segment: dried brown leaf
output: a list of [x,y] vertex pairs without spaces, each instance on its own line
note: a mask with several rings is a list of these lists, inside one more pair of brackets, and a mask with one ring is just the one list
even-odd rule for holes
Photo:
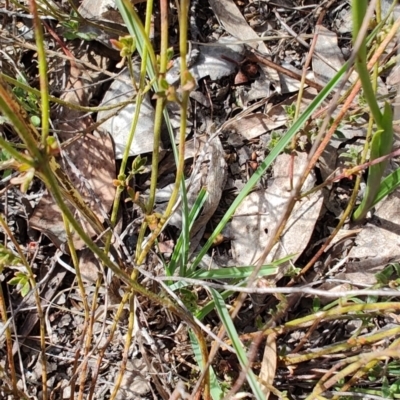
[[[94,132],[93,134],[87,134],[71,142],[61,153],[61,158],[59,162],[74,188],[79,192],[87,207],[95,216],[98,222],[97,227],[101,227],[112,204],[115,192],[113,181],[115,174],[115,166],[113,144],[109,135]],[[45,234],[58,246],[66,240],[62,215],[50,194],[46,194],[41,200],[35,209],[29,221],[31,226]],[[60,117],[61,123],[57,126],[61,131],[58,139],[65,141],[74,137],[77,131],[86,130],[91,124],[91,118],[83,116],[81,112],[67,108],[61,110]],[[86,105],[86,97],[81,78],[81,73],[76,67],[72,66],[68,89],[62,98],[68,102],[82,105]],[[91,236],[97,233],[93,227],[93,219],[91,224],[86,223],[85,231]],[[74,241],[77,249],[81,248],[83,244],[79,238],[75,237]],[[69,204],[71,211],[76,211],[76,205]],[[64,187],[66,182],[60,182]]]
[[277,357],[276,338],[276,334],[271,334],[267,336],[266,345],[264,351],[259,377],[261,381],[262,385],[262,390],[265,396],[265,400],[269,399],[270,391],[264,383],[268,385],[272,385],[275,377],[276,371]]

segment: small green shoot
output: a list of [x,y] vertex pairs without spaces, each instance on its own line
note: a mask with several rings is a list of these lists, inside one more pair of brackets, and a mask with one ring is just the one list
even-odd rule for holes
[[2,272],[4,267],[8,267],[13,266],[20,265],[23,263],[22,262],[21,258],[14,254],[12,251],[0,244],[0,273]]
[[30,289],[30,284],[28,274],[27,272],[19,271],[15,274],[14,278],[11,279],[7,282],[11,285],[15,285],[17,289],[20,293],[22,297],[24,297],[29,293]]
[[[11,159],[11,157],[9,153],[4,149],[0,149],[0,168],[2,168],[2,163],[7,161]],[[11,175],[12,171],[11,169],[4,169],[1,176],[3,179],[6,178]]]
[[271,132],[270,140],[268,143],[267,147],[269,151],[273,151],[272,150],[279,142],[282,136],[283,135],[278,132],[274,131]]
[[73,10],[69,19],[64,19],[61,24],[65,30],[63,33],[64,38],[68,40],[81,39],[81,40],[90,41],[95,40],[97,36],[95,33],[85,33],[79,31],[80,26],[77,13]]
[[118,40],[112,39],[110,39],[111,44],[120,51],[121,61],[117,64],[117,68],[121,68],[124,66],[126,58],[130,59],[136,50],[136,42],[135,38],[129,35],[128,35],[124,37],[119,37],[119,39]]
[[400,186],[400,169],[397,169],[389,175],[384,178],[381,183],[378,190],[375,198],[372,204],[372,208],[374,206],[381,200],[393,192],[394,192],[394,190]]
[[[393,263],[395,264],[390,264],[386,266],[383,270],[375,274],[375,278],[376,278],[378,284],[385,286],[389,285],[391,287],[397,287],[400,283],[400,265],[397,263]],[[394,276],[394,280],[392,279]]]
[[185,235],[185,229],[183,229],[178,239],[177,243],[175,247],[169,264],[166,269],[167,276],[173,276],[178,266],[180,271],[180,276],[185,277],[188,275],[187,270],[187,256],[189,248],[189,238],[188,236],[190,231],[193,226],[195,220],[200,212],[203,205],[206,200],[207,196],[207,192],[205,188],[202,188],[188,216],[183,218],[184,223],[186,219],[187,231]]
[[321,302],[319,298],[318,297],[314,297],[313,300],[312,309],[314,313],[320,311],[321,307]]
[[[213,400],[219,400],[223,399],[226,393],[225,392],[227,388],[223,386],[223,383],[220,383],[212,367],[210,367],[210,393]],[[194,354],[196,361],[201,368],[203,363],[202,361],[201,354],[198,341],[192,331],[189,331],[189,335]]]
[[[18,86],[14,86],[12,91],[15,95],[25,110],[28,114],[32,123],[35,127],[39,127],[41,123],[39,103],[39,97],[32,91],[26,90]],[[18,73],[17,81],[29,87],[29,84],[27,80],[24,75]]]
[[349,146],[346,152],[341,154],[340,158],[344,159],[344,165],[348,168],[352,168],[356,166],[360,163],[361,155],[361,147],[357,146],[352,145],[354,146]]
[[289,105],[284,105],[283,107],[287,115],[287,127],[290,127],[293,123],[295,119],[296,111],[296,104],[295,102]]

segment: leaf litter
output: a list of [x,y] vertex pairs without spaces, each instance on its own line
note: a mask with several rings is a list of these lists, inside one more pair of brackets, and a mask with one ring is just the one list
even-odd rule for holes
[[[304,50],[294,38],[268,42],[256,41],[265,28],[250,26],[261,15],[283,38],[284,29],[279,30],[279,21],[251,2],[246,6],[230,0],[220,2],[210,1],[211,8],[196,15],[215,46],[194,45],[191,69],[198,83],[189,116],[195,126],[200,126],[206,136],[197,135],[186,142],[187,183],[189,190],[189,208],[193,203],[201,187],[208,187],[209,197],[192,232],[192,247],[203,243],[239,191],[271,149],[275,135],[282,135],[291,123],[287,107],[294,106],[297,96],[286,95],[297,90],[296,82],[261,63],[257,64],[257,74],[238,82],[237,77],[246,58],[245,47],[256,48],[276,61],[301,73]],[[291,189],[308,160],[307,151],[315,128],[310,122],[302,135],[307,141],[292,154],[281,154],[266,175],[236,210],[224,238],[205,259],[213,267],[254,265],[265,247],[290,197]],[[160,398],[169,398],[177,384],[178,377],[189,379],[195,369],[186,331],[178,320],[145,299],[136,298],[137,332],[129,353],[131,358],[117,398],[147,398],[156,391]],[[340,232],[341,238],[327,248],[321,262],[304,278],[311,283],[315,277],[344,281],[348,288],[379,283],[376,274],[392,263],[398,262],[397,191],[378,205],[366,224],[355,226],[348,222]],[[97,122],[109,118],[97,133],[93,132],[72,141],[63,148],[59,161],[68,176],[101,223],[106,224],[114,196],[115,160],[121,157],[135,106],[129,105],[110,118],[112,112],[102,111],[97,114]],[[344,180],[299,200],[282,235],[264,263],[293,254],[292,260],[281,267],[281,276],[295,267],[304,265],[333,229],[349,198],[352,182]],[[300,368],[285,361],[281,354],[295,349],[293,356],[305,345],[305,351],[329,344],[346,342],[359,327],[346,325],[339,321],[325,321],[315,325],[306,335],[300,328],[295,332],[269,336],[263,351],[256,358],[255,369],[266,383],[283,382],[278,390],[288,390],[295,399],[307,392],[310,386],[302,377]],[[55,375],[50,387],[62,398],[71,397],[70,379],[61,379],[62,374],[70,373],[82,326],[82,299],[65,271],[58,266],[54,273],[59,278],[52,291],[47,287],[43,296],[60,308],[49,311],[53,343],[62,347],[61,355],[66,361],[58,370],[53,360],[46,368]],[[348,15],[330,6],[326,26],[316,25],[313,13],[304,11],[298,34],[320,32],[316,51],[328,60],[338,59],[337,69],[345,59],[342,37],[340,45],[333,26]],[[45,194],[38,203],[32,202],[34,210],[29,219],[29,227],[44,232],[59,249],[66,239],[61,216],[51,196]],[[339,151],[348,152],[350,143],[365,133],[358,128],[349,136],[341,126],[344,137],[339,135],[304,185],[303,192],[311,189],[340,167]],[[102,367],[108,375],[96,385],[96,397],[105,398],[111,391],[121,360],[127,321],[122,316]],[[249,301],[236,323],[239,333],[244,335],[259,328],[259,319],[269,320],[270,314],[266,311],[276,306],[278,294],[263,298],[261,305]],[[153,103],[149,96],[142,107],[131,155],[151,153]],[[109,289],[101,292],[103,319],[96,322],[95,337],[103,344],[114,310],[110,305],[119,303],[124,287],[108,278]],[[66,109],[58,117],[57,135],[60,142],[68,142],[77,131],[89,131],[93,121],[84,113]],[[102,92],[101,105],[120,102],[131,97],[132,87],[128,74],[124,73]],[[160,238],[161,252],[167,258],[172,251],[182,223],[178,206],[167,229]],[[170,195],[169,179],[174,170],[173,156],[169,153],[160,163],[160,184],[156,199],[160,203]],[[72,69],[72,79],[63,98],[72,104],[88,105],[82,77]],[[213,367],[219,377],[227,382],[240,371],[236,361],[221,350]],[[94,281],[101,266],[87,254],[81,253],[82,270],[89,275],[87,291],[89,300],[93,299]],[[314,56],[311,72],[325,84],[334,71]],[[292,23],[299,17],[294,1],[287,1],[285,12],[273,2],[268,6]],[[142,217],[135,207],[126,206],[120,223],[126,228]],[[304,315],[311,308],[309,296],[297,298],[290,311]],[[165,273],[159,258],[153,254],[145,267],[155,275]],[[93,17],[101,24],[119,13],[109,8]],[[316,364],[311,361],[303,365],[308,376],[321,377]],[[27,327],[18,327],[18,334],[30,335],[37,320],[34,313]],[[315,89],[306,89],[301,107],[306,107],[315,95]],[[147,175],[134,183],[145,194],[148,186]],[[102,32],[95,39],[109,47],[109,38]],[[221,127],[216,136],[208,127],[211,121]],[[31,375],[37,379],[41,372],[38,362]],[[19,200],[11,196],[9,200],[11,211]],[[57,297],[59,289],[67,290],[68,297]],[[114,22],[123,32],[126,28],[116,17]],[[214,327],[218,327],[213,316],[205,320]],[[134,243],[137,230],[125,237]],[[171,379],[165,378],[172,369],[179,372]],[[100,234],[88,225],[86,229],[93,236]],[[180,77],[171,68],[171,82]],[[324,361],[323,367],[329,369],[335,362]],[[245,40],[246,44],[225,44],[236,40]],[[75,244],[78,250],[83,245],[75,237]],[[200,291],[197,295],[204,301],[208,298]],[[276,284],[282,285],[290,278],[285,277]],[[121,254],[128,242],[122,239]],[[377,322],[389,323],[389,316]],[[262,100],[252,109],[254,99]],[[115,151],[108,133],[113,135]],[[49,259],[57,260],[49,250]],[[263,387],[266,398],[271,394]],[[48,266],[43,262],[44,275]],[[349,31],[342,27],[340,34]],[[288,312],[282,319],[291,318]],[[292,368],[289,376],[285,368]],[[340,19],[333,22],[332,15]]]

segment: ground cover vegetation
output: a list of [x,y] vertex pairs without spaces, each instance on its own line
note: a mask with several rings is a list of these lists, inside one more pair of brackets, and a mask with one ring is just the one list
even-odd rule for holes
[[398,47],[400,11],[397,1],[229,0],[147,0],[83,1],[0,0],[0,283],[0,398],[9,399],[340,399],[400,398],[399,335],[400,184],[398,87],[400,82]]

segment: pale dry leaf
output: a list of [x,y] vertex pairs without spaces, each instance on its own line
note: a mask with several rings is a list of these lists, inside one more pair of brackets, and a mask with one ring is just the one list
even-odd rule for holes
[[[209,76],[211,80],[217,80],[235,73],[238,67],[236,63],[240,63],[244,57],[244,46],[240,44],[229,44],[237,40],[232,37],[223,37],[212,46],[200,46],[200,51],[195,63],[191,66],[189,70],[196,79],[198,81],[203,78]],[[230,62],[228,59],[234,60]]]
[[[259,39],[259,35],[251,28],[236,5],[233,0],[209,0],[210,5],[213,10],[215,15],[228,33],[237,38],[242,40],[255,39]],[[265,54],[269,53],[267,48],[263,41],[258,42],[250,42],[249,45],[254,48],[259,50]]]
[[[196,82],[208,76],[212,80],[217,80],[230,75],[234,74],[238,67],[238,63],[242,61],[244,57],[244,46],[241,44],[232,43],[238,40],[231,36],[221,38],[210,46],[199,46],[199,48],[192,49],[188,62],[190,66],[189,71],[196,80]],[[169,84],[175,85],[179,82],[180,76],[180,58],[175,58],[173,67],[168,70],[166,75],[166,79]],[[191,96],[195,93],[200,92],[192,92]]]
[[[289,201],[291,191],[289,173],[290,175],[291,155],[283,154],[276,159],[273,170],[274,178],[273,184],[265,190],[253,192],[246,197],[233,216],[230,233],[233,238],[231,243],[234,262],[238,265],[254,265],[263,252],[271,234],[275,229]],[[279,243],[276,244],[266,259],[266,263],[277,260],[290,254],[295,254],[294,261],[298,258],[307,245],[313,231],[314,226],[319,216],[323,200],[322,194],[317,192],[298,202],[294,208]],[[307,153],[298,153],[294,160],[294,186],[307,162]],[[303,190],[311,189],[315,182],[315,177],[310,174],[303,186]]]
[[[321,25],[317,25],[316,30],[317,39],[315,48],[315,52],[319,54],[321,58],[314,54],[312,58],[312,63],[314,74],[314,78],[316,82],[322,85],[326,85],[336,74],[345,62],[344,57],[340,48],[338,45],[337,37],[336,33],[333,32]],[[357,79],[357,74],[353,73],[350,78],[351,82]]]
[[148,378],[148,369],[145,362],[143,358],[136,358],[132,360],[128,360],[126,366],[126,370],[123,376],[120,388],[116,397],[117,400],[140,400],[146,397],[151,392],[150,385]]
[[189,191],[193,194],[197,192],[197,194],[202,187],[205,187],[207,191],[207,198],[203,206],[200,216],[197,218],[191,231],[191,236],[197,235],[199,233],[203,234],[207,223],[217,208],[221,198],[223,189],[226,182],[227,173],[226,162],[224,156],[225,154],[220,140],[217,134],[207,142],[206,153],[203,159],[201,155],[196,161],[194,172],[195,174],[198,163],[201,163],[198,174],[197,176],[193,176],[193,180],[190,185]]
[[268,334],[265,347],[259,377],[261,381],[261,387],[263,392],[265,396],[265,400],[269,399],[270,391],[267,386],[262,383],[266,382],[269,386],[273,384],[276,372],[277,356],[276,338],[276,334]]
[[337,15],[335,19],[335,25],[337,29],[337,32],[341,34],[346,34],[350,32],[352,32],[352,27],[353,23],[352,12],[351,8],[343,8]]
[[[132,119],[136,109],[136,105],[134,101],[126,106],[114,116],[115,110],[99,111],[97,118],[98,121],[111,117],[101,124],[101,128],[112,136],[115,146],[115,156],[118,160],[122,158],[127,145],[127,141],[132,123]],[[129,150],[129,155],[132,156],[152,152],[154,142],[153,137],[155,112],[150,100],[148,93],[144,98],[140,108],[139,118],[132,144]],[[114,105],[133,98],[135,94],[129,72],[126,68],[121,74],[119,80],[115,80],[105,94],[100,106],[107,106]]]
[[98,278],[100,270],[99,262],[93,252],[89,249],[82,249],[79,255],[79,264],[80,272],[82,277],[82,281],[90,285],[96,282]]
[[[281,92],[283,94],[295,92],[299,91],[301,86],[301,82],[297,79],[288,76],[284,74],[280,74]],[[294,72],[300,76],[302,75],[302,71],[298,69],[291,64],[287,62],[283,62],[281,66]],[[313,71],[307,71],[306,78],[310,80],[314,80],[314,75]]]
[[398,211],[400,208],[400,191],[396,190],[377,205],[375,214],[366,225],[360,227],[361,231],[357,236],[355,240],[355,244],[350,251],[348,255],[351,261],[347,264],[345,272],[345,277],[351,283],[376,284],[375,274],[379,272],[388,264],[392,262],[398,262],[400,259],[400,216]]
[[46,235],[54,244],[58,249],[67,239],[64,224],[59,208],[54,201],[51,195],[47,191],[42,197],[39,203],[35,208],[29,219],[29,227],[39,231]]
[[120,14],[116,7],[115,0],[83,0],[78,9],[80,15],[88,20],[95,21],[97,23],[84,23],[80,24],[79,31],[80,33],[84,33],[88,35],[93,39],[112,49],[113,48],[109,39],[117,39],[121,36],[127,35],[128,31]]
[[230,129],[234,129],[236,132],[241,134],[245,139],[250,140],[256,138],[270,130],[268,124],[270,122],[270,118],[266,115],[262,113],[255,113],[246,116],[240,119],[236,119],[229,127]]
[[[115,176],[115,169],[113,147],[111,139],[108,135],[102,135],[96,136],[88,134],[83,137],[73,142],[65,151],[70,162],[66,161],[65,158],[60,160],[60,163],[70,179],[74,187],[78,190],[88,206],[96,215],[100,222],[104,222],[105,216],[109,211],[113,201],[115,190],[113,183]],[[63,219],[58,207],[50,194],[45,194],[35,209],[29,221],[31,227],[44,233],[58,246],[66,241],[66,236]],[[74,242],[77,249],[82,248],[83,243],[78,237],[74,237]],[[86,231],[91,237],[95,234],[94,230],[88,223],[86,226]],[[72,212],[76,212],[73,206],[70,206]]]

